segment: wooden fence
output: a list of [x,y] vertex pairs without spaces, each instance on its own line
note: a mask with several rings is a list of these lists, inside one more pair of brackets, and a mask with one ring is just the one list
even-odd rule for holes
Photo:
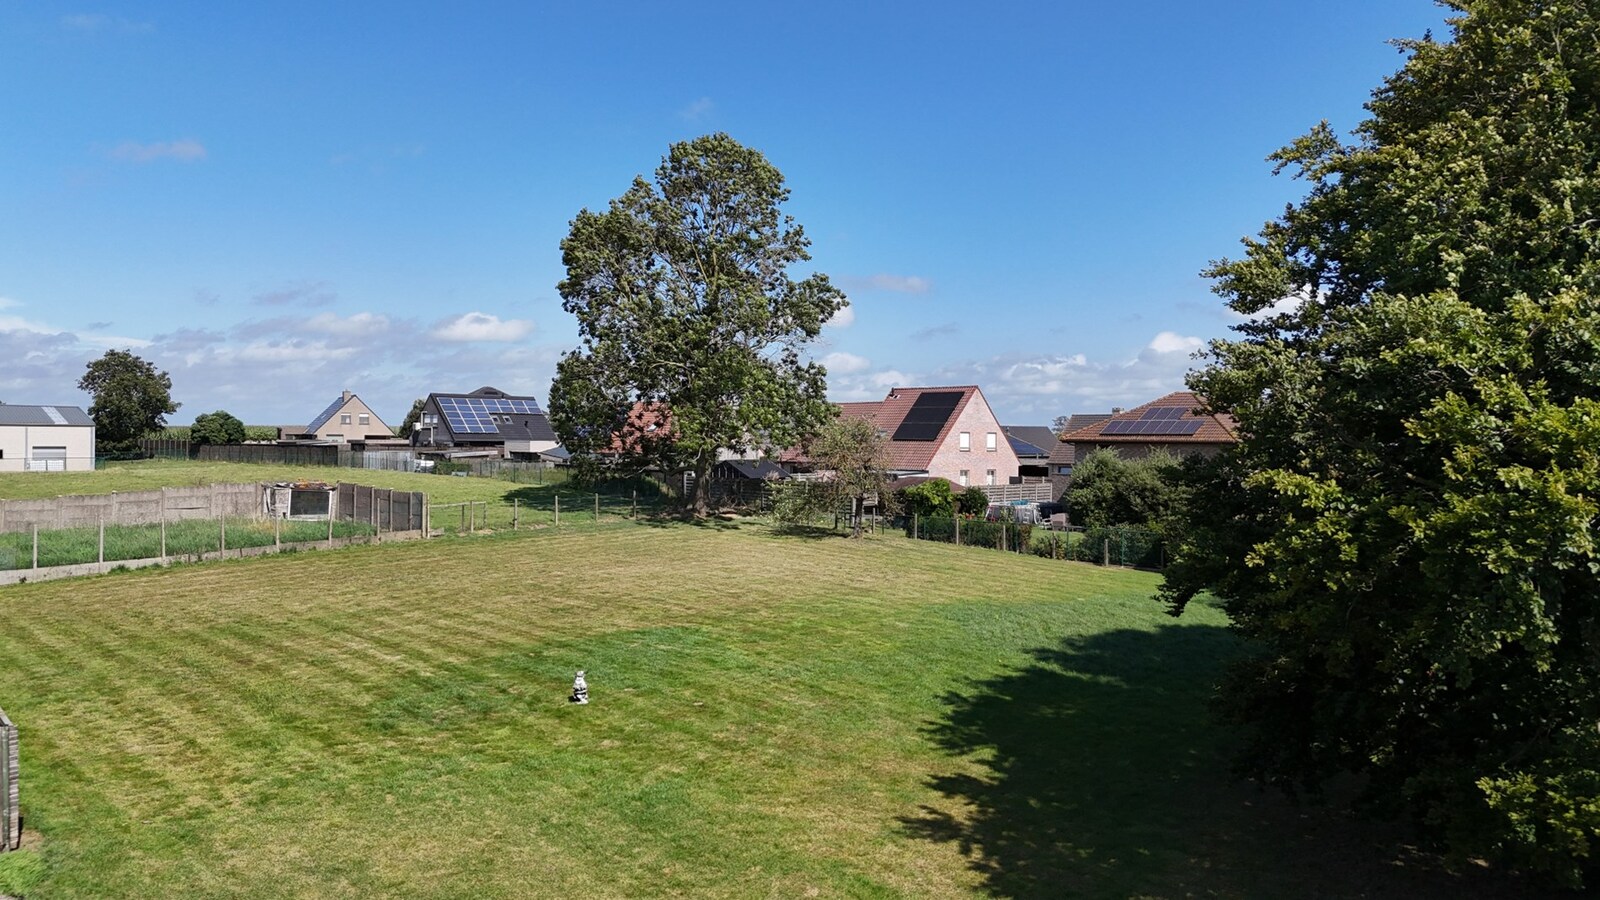
[[339,520],[371,524],[379,534],[398,531],[422,531],[426,528],[427,514],[425,494],[418,492],[406,492],[340,482],[336,489],[336,515]]
[[6,717],[4,711],[0,709],[0,852],[19,849],[21,836],[21,821],[19,797],[19,750],[16,726]]

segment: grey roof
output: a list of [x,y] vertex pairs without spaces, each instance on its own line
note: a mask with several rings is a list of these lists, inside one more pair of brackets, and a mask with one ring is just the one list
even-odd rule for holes
[[80,407],[59,405],[47,406],[39,406],[0,404],[0,425],[31,426],[69,426],[92,427],[95,423]]
[[784,479],[788,477],[788,473],[775,463],[769,460],[742,460],[734,459],[719,462],[718,466],[727,466],[746,478],[758,480]]
[[1050,455],[1051,448],[1056,442],[1056,435],[1046,426],[1002,426],[1014,451],[1019,457],[1046,458]]
[[534,412],[509,414],[494,426],[495,432],[477,433],[455,432],[446,416],[441,414],[439,424],[444,433],[450,435],[450,443],[457,445],[474,444],[502,444],[508,441],[559,441],[546,415],[540,410],[536,397],[507,394],[493,387],[486,386],[469,393],[432,392],[428,395],[425,406],[437,412],[443,413],[438,401],[442,398],[473,399],[499,399],[525,401],[533,406]]

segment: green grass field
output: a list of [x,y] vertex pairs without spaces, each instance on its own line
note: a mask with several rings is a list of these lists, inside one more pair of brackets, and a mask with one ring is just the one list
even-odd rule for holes
[[[488,478],[473,478],[334,467],[284,466],[157,459],[107,463],[94,472],[46,473],[0,473],[0,499],[44,499],[60,495],[101,494],[225,483],[300,481],[344,482],[427,494],[432,509],[430,527],[445,532],[551,526],[557,523],[557,506],[562,526],[594,526],[598,498],[601,523],[659,511],[664,498],[649,483],[612,483],[591,490],[568,484],[529,485]],[[98,557],[96,529],[77,529],[41,536],[40,565],[92,562]],[[116,536],[118,550],[108,550],[107,559],[133,559],[147,547],[159,552],[159,528],[129,529]],[[0,569],[31,566],[31,535],[0,536]],[[196,525],[195,547],[216,549],[216,527]],[[272,544],[269,525],[264,540],[257,535],[256,544]],[[293,526],[310,535],[314,526]]]
[[[31,897],[1004,896],[1491,896],[1431,865],[1396,865],[1393,840],[1257,792],[1225,776],[1226,739],[1203,708],[1220,664],[1237,650],[1220,613],[1199,604],[1175,621],[1150,599],[1154,575],[906,540],[781,537],[748,522],[704,527],[658,523],[437,539],[0,588],[0,703],[21,727],[30,852],[11,856]],[[576,668],[587,669],[593,702],[585,708],[564,702]]]

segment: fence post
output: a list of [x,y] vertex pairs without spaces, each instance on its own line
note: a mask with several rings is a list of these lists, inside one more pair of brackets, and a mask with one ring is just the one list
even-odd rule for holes
[[631,518],[637,521],[637,489],[633,488],[632,495]]
[[1103,539],[1103,565],[1109,567],[1109,537]]
[[160,523],[160,555],[164,560],[167,556],[167,545],[165,503],[163,499]]
[[594,495],[595,523],[596,527],[598,527],[600,520],[600,501],[598,491]]
[[334,536],[334,507],[335,497],[330,497],[329,508],[327,532],[327,541],[329,548],[332,548]]
[[913,539],[919,539],[919,514],[914,512],[913,526]]
[[466,505],[468,529],[469,533],[475,533],[475,514],[476,510],[474,501],[468,501]]
[[956,515],[954,518],[955,529],[954,533],[955,537],[955,545],[959,547],[961,542],[960,539],[960,516]]
[[226,547],[225,516],[219,515],[219,549],[221,553],[225,553]]
[[104,532],[105,528],[104,518],[103,514],[99,516],[98,527],[98,543],[97,562],[103,564],[104,560],[104,556],[105,536]]
[[275,550],[281,550],[281,523],[282,517],[274,514],[273,518],[274,522],[274,546]]
[[512,527],[514,531],[518,529],[520,510],[520,498],[513,498],[513,518]]
[[14,723],[0,709],[0,852],[19,849],[21,836],[20,793],[19,789],[20,773],[19,743]]
[[32,568],[38,569],[38,527],[37,523],[33,523],[32,528]]
[[558,493],[554,495],[554,516],[553,525],[557,527],[559,526],[559,515],[560,511],[559,500],[559,495]]

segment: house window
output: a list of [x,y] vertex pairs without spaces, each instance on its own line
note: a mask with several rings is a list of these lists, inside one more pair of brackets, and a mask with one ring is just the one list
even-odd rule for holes
[[340,425],[347,425],[351,424],[351,414],[342,414],[340,417]]
[[986,447],[987,451],[993,452],[997,450],[997,433],[993,432],[988,432],[986,436]]
[[362,414],[358,416],[358,420],[359,424],[364,426],[370,424],[370,416],[366,414]]
[[990,468],[986,473],[986,484],[991,486],[996,484],[996,470]]
[[1057,474],[1060,475],[1067,476],[1071,475],[1073,467],[1070,465],[1062,465],[1057,467]]
[[959,483],[963,488],[969,485],[969,471],[965,469],[961,469],[959,475]]
[[965,431],[959,432],[959,451],[970,451],[970,433]]
[[331,434],[326,436],[326,440],[336,443],[342,443],[344,440],[344,434]]
[[424,413],[421,417],[421,422],[424,424],[438,424],[438,415],[433,413]]

